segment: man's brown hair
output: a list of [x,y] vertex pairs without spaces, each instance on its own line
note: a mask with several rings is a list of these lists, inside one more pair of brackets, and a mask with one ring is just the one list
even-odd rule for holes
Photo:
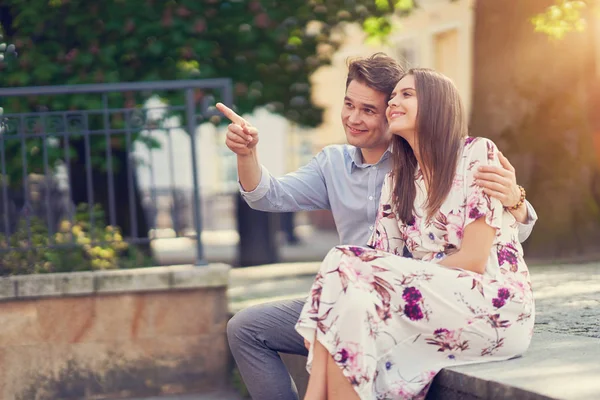
[[383,53],[379,52],[367,57],[350,60],[348,64],[348,74],[346,84],[346,89],[352,81],[355,80],[373,89],[383,93],[389,97],[393,91],[396,85],[405,72],[403,68],[397,61]]

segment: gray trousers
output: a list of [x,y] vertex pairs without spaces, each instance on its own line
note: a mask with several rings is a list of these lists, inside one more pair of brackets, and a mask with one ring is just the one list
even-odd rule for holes
[[306,299],[296,299],[268,303],[250,307],[236,313],[227,326],[227,333],[229,345],[243,379],[253,400],[298,400],[298,393],[296,386],[278,352],[305,356],[309,353],[304,346],[303,337],[298,334],[294,328]]

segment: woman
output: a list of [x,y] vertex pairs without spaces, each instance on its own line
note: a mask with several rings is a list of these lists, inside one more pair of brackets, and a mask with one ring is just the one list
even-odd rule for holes
[[467,137],[466,117],[456,88],[448,78],[431,70],[415,69],[408,72],[397,85],[388,104],[387,116],[393,139],[394,168],[384,184],[374,233],[368,247],[339,246],[333,249],[324,260],[296,327],[310,347],[307,368],[311,373],[306,399],[403,399],[424,398],[435,375],[444,367],[508,359],[523,353],[530,345],[534,320],[534,307],[529,275],[518,238],[516,220],[498,201],[483,193],[473,176],[479,165],[499,165],[497,148],[489,139]]

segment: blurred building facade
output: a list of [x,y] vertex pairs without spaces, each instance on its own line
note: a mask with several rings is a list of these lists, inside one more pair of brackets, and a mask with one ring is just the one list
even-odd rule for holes
[[396,59],[407,67],[424,67],[433,68],[450,77],[456,84],[467,109],[470,110],[472,68],[474,0],[460,0],[453,2],[442,0],[427,0],[419,2],[420,7],[409,16],[395,21],[396,28],[389,39],[387,45],[377,45],[367,44],[364,32],[356,25],[347,26],[343,32],[344,44],[333,56],[332,66],[322,68],[313,75],[313,102],[325,108],[324,123],[316,130],[314,146],[316,150],[333,143],[344,143],[345,139],[340,120],[341,109],[343,105],[342,98],[345,88],[347,69],[347,61],[353,57],[364,56],[381,51]]

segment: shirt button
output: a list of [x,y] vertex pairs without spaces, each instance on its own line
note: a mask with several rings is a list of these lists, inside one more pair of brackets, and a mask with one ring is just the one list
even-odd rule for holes
[[369,198],[369,200],[373,200],[373,196],[369,196],[368,200]]
[[369,230],[372,231],[373,230],[373,226],[369,226]]
[[373,169],[377,170],[378,169],[377,166],[373,166]]

